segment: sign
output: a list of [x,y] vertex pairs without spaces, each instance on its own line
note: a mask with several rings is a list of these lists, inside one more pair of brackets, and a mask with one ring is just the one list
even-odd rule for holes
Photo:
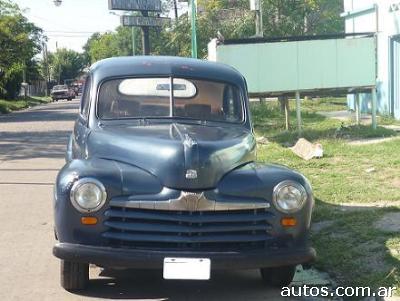
[[250,10],[253,11],[260,11],[260,0],[250,0]]
[[133,16],[128,16],[124,15],[126,16],[121,16],[121,24],[124,26],[130,26],[151,27],[159,27],[163,26],[164,23],[170,21],[170,19],[169,18],[155,17]]
[[162,9],[161,0],[109,0],[108,5],[109,3],[109,9],[112,10],[116,10],[137,11],[154,11],[161,12]]

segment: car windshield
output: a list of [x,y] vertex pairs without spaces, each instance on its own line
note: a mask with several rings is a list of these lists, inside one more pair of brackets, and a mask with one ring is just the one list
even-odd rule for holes
[[240,91],[237,87],[230,84],[212,81],[177,78],[133,78],[131,79],[118,79],[108,81],[102,84],[99,94],[97,110],[99,118],[104,119],[145,118],[182,118],[199,120],[204,121],[213,121],[239,123],[243,121],[243,101]]
[[68,89],[67,85],[56,85],[58,86],[54,86],[53,90],[64,90]]

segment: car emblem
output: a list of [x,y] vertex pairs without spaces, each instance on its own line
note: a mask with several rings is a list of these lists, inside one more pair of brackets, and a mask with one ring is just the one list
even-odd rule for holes
[[186,171],[186,179],[197,179],[198,175],[196,170],[190,169]]

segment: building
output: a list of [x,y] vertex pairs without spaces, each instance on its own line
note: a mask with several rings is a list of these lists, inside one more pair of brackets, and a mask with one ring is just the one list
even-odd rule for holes
[[[384,115],[391,115],[400,120],[400,0],[344,0],[344,12],[341,16],[345,19],[346,29],[346,33],[360,33],[373,32],[376,36],[376,54],[377,60],[376,64],[377,84],[377,106],[378,112]],[[363,94],[360,96],[362,112],[370,111],[371,107],[371,94]],[[348,98],[350,108],[355,109],[355,95],[349,95]]]

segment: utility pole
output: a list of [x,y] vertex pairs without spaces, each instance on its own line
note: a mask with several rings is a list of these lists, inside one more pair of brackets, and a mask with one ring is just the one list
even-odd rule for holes
[[[147,26],[143,26],[141,27],[142,31],[142,39],[143,51],[143,55],[149,55],[150,53],[150,44],[149,31],[149,27]],[[143,11],[141,12],[143,17],[148,17],[148,11]]]
[[45,42],[43,42],[43,61],[45,68],[45,82],[46,80],[45,89],[45,95],[47,98],[48,94],[48,85],[50,80],[49,79],[50,74],[49,73],[48,55],[47,50],[47,46]]
[[255,16],[256,36],[259,37],[263,37],[263,19],[262,4],[262,0],[250,0],[250,9],[253,11],[255,11]]
[[135,28],[133,27],[131,28],[132,34],[132,56],[135,56],[136,54],[136,35]]
[[178,13],[177,0],[173,0],[174,10],[175,22],[178,22],[178,16],[179,18]]
[[196,0],[190,0],[191,23],[191,40],[192,52],[192,56],[193,58],[197,58],[198,57],[197,48],[197,34],[196,21],[197,9],[197,5]]

